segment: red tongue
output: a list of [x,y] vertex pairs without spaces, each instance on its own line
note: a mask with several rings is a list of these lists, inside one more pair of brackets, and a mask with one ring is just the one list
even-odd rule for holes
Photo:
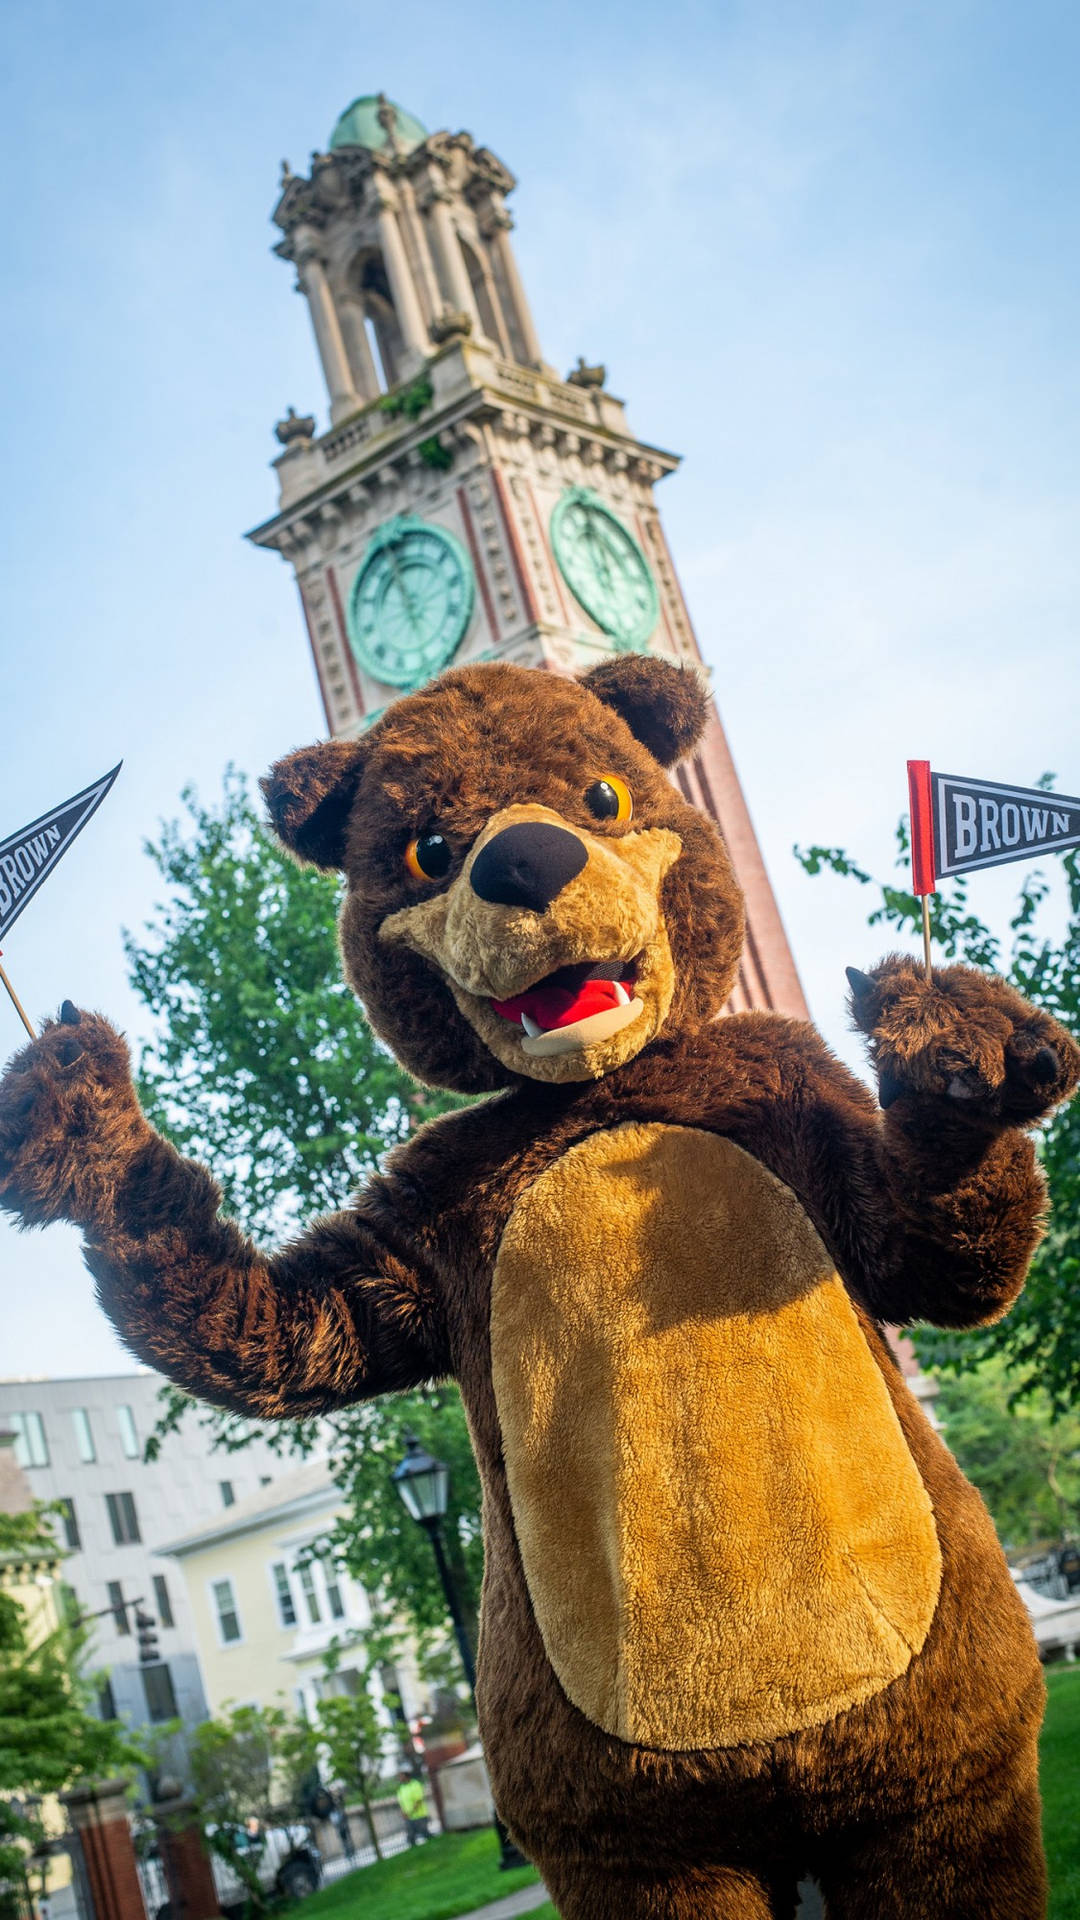
[[545,986],[541,984],[511,999],[490,1001],[493,1009],[505,1019],[519,1024],[523,1012],[542,1029],[547,1031],[572,1024],[593,1014],[621,1004],[620,996],[613,980],[589,980],[576,987]]

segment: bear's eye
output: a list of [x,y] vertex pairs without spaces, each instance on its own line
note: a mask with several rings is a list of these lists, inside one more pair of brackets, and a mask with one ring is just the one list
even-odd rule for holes
[[444,837],[439,832],[427,832],[413,839],[406,848],[405,859],[406,867],[415,878],[422,880],[435,880],[443,878],[449,872],[452,862],[452,851]]
[[633,815],[633,802],[631,794],[625,783],[615,775],[609,774],[593,783],[585,792],[585,801],[595,818],[621,824],[628,822]]

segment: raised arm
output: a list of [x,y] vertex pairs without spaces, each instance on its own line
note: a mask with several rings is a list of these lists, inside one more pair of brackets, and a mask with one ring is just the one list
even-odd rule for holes
[[[867,974],[850,971],[854,1022],[866,1034],[879,1085],[879,1105],[808,1029],[788,1023],[776,1053],[784,1119],[777,1151],[763,1156],[802,1195],[846,1277],[877,1317],[897,1325],[918,1319],[960,1329],[999,1319],[1020,1290],[1045,1222],[1046,1191],[1029,1132],[1072,1092],[1080,1078],[1080,1050],[1062,1027],[995,976],[957,965],[936,970],[930,983],[911,959],[896,955]],[[777,1131],[766,1112],[755,1124]]]
[[449,1371],[439,1297],[418,1249],[421,1235],[394,1212],[394,1183],[376,1179],[355,1210],[320,1219],[301,1237],[275,1254],[264,1254],[219,1212],[220,1192],[204,1167],[182,1157],[149,1126],[137,1103],[124,1040],[103,1020],[65,1005],[62,1018],[16,1056],[0,1084],[0,1206],[28,1227],[64,1218],[82,1228],[101,1303],[132,1352],[189,1391],[216,1404],[264,1418],[318,1413],[390,1390],[410,1387]]
[[931,983],[912,959],[896,955],[866,974],[850,971],[853,1017],[867,1037],[884,1116],[882,1167],[892,1222],[876,1284],[876,1305],[884,1317],[895,1320],[926,1319],[937,1325],[963,1328],[999,1319],[1019,1292],[1045,1225],[1048,1200],[1030,1132],[1074,1091],[1080,1078],[1080,1050],[1064,1028],[994,975],[959,965],[936,969]]

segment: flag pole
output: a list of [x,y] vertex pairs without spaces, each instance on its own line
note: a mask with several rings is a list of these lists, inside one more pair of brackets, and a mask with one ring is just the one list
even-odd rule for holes
[[924,894],[921,899],[925,973],[927,981],[932,980],[931,947],[930,894]]
[[0,963],[0,982],[6,990],[29,1036],[32,1040],[37,1038],[34,1029],[21,1003],[1,962]]

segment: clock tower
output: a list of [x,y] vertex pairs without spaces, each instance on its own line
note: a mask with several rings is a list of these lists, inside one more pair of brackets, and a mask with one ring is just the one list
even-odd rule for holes
[[[611,652],[651,651],[704,670],[653,497],[656,484],[679,464],[676,456],[635,437],[601,367],[580,362],[564,379],[545,363],[512,249],[506,199],[516,181],[499,159],[465,133],[432,132],[381,94],[353,101],[305,178],[284,165],[274,221],[283,234],[274,251],[296,267],[297,287],[307,300],[329,399],[329,428],[291,410],[277,425],[279,508],[249,539],[281,553],[295,571],[329,728],[336,735],[362,731],[397,697],[451,664],[494,658],[576,676]],[[675,774],[687,798],[717,819],[748,900],[748,938],[731,1008],[765,1007],[805,1017],[803,994],[716,708],[701,747]]]

